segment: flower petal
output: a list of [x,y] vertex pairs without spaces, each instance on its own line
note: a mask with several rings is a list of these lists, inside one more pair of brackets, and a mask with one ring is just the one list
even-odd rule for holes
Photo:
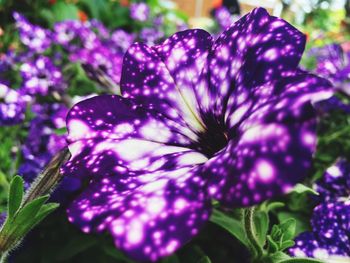
[[209,218],[210,210],[210,200],[203,190],[204,182],[196,175],[197,167],[186,167],[184,168],[150,173],[133,177],[116,174],[112,176],[93,180],[86,191],[72,203],[68,211],[70,221],[76,224],[85,232],[95,231],[93,232],[109,231],[113,237],[116,245],[134,259],[138,261],[155,261],[160,258],[171,254],[194,236]]
[[212,46],[213,42],[212,36],[208,32],[198,29],[193,30],[188,30],[176,33],[165,41],[160,45],[154,47],[163,62],[174,80],[176,87],[180,93],[182,98],[186,100],[186,104],[189,106],[196,116],[200,116],[200,108],[202,104],[209,100],[207,83],[203,85],[199,85],[199,81],[201,80],[201,76],[207,68],[207,58]]
[[68,114],[67,121],[70,142],[99,138],[102,139],[111,139],[122,140],[134,138],[176,145],[186,145],[190,144],[190,138],[195,136],[190,130],[165,117],[160,113],[154,111],[154,110],[141,107],[127,99],[117,96],[102,95],[94,97],[83,101],[75,105]]
[[[280,78],[282,72],[295,70],[300,60],[305,44],[305,36],[292,26],[283,20],[269,15],[265,9],[257,8],[236,22],[233,26],[228,29],[218,38],[213,46],[213,51],[209,57],[210,77],[210,89],[213,95],[213,107],[216,115],[219,116],[225,111],[225,106],[229,97],[238,97],[242,92],[246,93],[250,93],[250,89],[263,84]],[[237,89],[238,85],[245,90]]]
[[321,241],[328,244],[332,244],[336,246],[346,248],[350,256],[350,240],[349,236],[350,232],[350,201],[339,201],[323,203],[315,208],[312,219],[312,226],[317,237]]
[[185,126],[187,125],[194,131],[198,132],[204,130],[204,125],[198,112],[198,107],[194,90],[198,77],[204,66],[206,56],[211,45],[211,38],[209,34],[202,30],[189,30],[175,34],[161,45],[154,47],[148,47],[147,45],[136,43],[130,47],[124,58],[123,68],[121,82],[122,93],[126,97],[132,97],[146,105],[150,105],[158,111]]
[[[321,259],[325,260],[328,259],[327,263],[328,262],[338,262],[334,256],[338,256],[339,262],[348,262],[344,260],[349,259],[348,249],[344,250],[344,246],[338,246],[338,244],[325,243],[321,242],[316,238],[314,233],[310,232],[305,232],[298,236],[295,241],[295,246],[289,249],[289,253],[293,256],[298,257],[309,257]],[[335,261],[331,261],[332,258]],[[344,261],[339,260],[343,259]]]
[[273,99],[267,100],[262,99],[249,107],[249,116],[244,118],[240,116],[230,115],[229,145],[207,162],[204,169],[210,178],[209,191],[214,198],[227,205],[248,206],[286,192],[295,184],[301,181],[307,174],[311,165],[312,156],[316,145],[316,114],[311,104],[312,99],[320,94],[327,93],[328,81],[306,74],[302,74],[284,79],[276,83],[277,89],[285,90]]

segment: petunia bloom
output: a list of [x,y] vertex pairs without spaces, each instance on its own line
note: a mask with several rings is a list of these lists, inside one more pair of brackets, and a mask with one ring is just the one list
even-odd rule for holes
[[324,260],[326,262],[350,262],[350,199],[345,200],[341,200],[323,203],[316,207],[312,219],[312,225],[313,231],[303,233],[296,238],[296,245],[290,249],[290,253],[294,256],[303,257],[311,257]]
[[23,121],[25,117],[26,103],[22,100],[21,95],[18,91],[10,88],[4,83],[0,81],[0,126],[14,125],[19,123]]
[[332,199],[345,198],[350,197],[350,164],[347,160],[342,158],[338,160],[335,164],[329,167],[325,172],[322,178],[318,180],[315,186],[315,190],[320,194],[320,198],[327,201]]
[[149,18],[150,13],[150,9],[146,3],[132,3],[130,7],[130,17],[135,20],[137,21],[144,22]]
[[350,183],[350,164],[346,159],[341,158],[333,165],[328,168],[321,179],[316,182],[315,187],[319,194],[320,204],[314,210],[311,222],[312,231],[303,233],[298,236],[295,241],[295,246],[290,249],[290,254],[294,256],[311,257],[326,260],[326,262],[346,262],[350,261]]
[[225,207],[240,207],[252,205],[287,192],[308,174],[316,142],[316,114],[312,105],[313,98],[331,96],[330,82],[300,70],[298,66],[305,44],[305,36],[285,21],[271,16],[263,9],[256,9],[231,26],[216,41],[204,30],[189,30],[177,33],[159,45],[151,47],[141,43],[135,43],[129,49],[124,58],[121,80],[122,96],[97,96],[79,103],[72,108],[67,117],[67,124],[72,158],[63,169],[65,173],[85,181],[81,194],[73,201],[68,210],[69,220],[80,227],[85,233],[109,231],[118,247],[138,261],[156,260],[171,254],[195,236],[207,221],[211,213],[211,199],[217,200]]
[[32,61],[27,62],[21,65],[20,69],[23,80],[23,88],[27,94],[34,95],[40,95],[44,96],[49,94],[54,91],[61,91],[65,88],[65,84],[63,78],[62,73],[60,69],[54,65],[50,58],[43,56],[41,56],[36,59]]
[[330,80],[333,84],[335,88],[349,95],[350,95],[350,54],[344,51],[341,45],[337,44],[331,44],[321,47],[316,47],[309,50],[308,55],[310,57],[314,57],[316,60],[316,65],[315,72],[320,75]]
[[51,44],[51,33],[50,31],[35,25],[31,24],[25,17],[20,14],[16,12],[14,12],[13,17],[14,17],[16,21],[16,25],[19,30],[20,39],[22,43],[28,47],[30,49],[37,52],[42,52],[49,48]]

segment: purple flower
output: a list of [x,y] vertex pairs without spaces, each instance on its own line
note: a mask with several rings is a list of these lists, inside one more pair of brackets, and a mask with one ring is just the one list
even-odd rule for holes
[[332,111],[342,111],[346,113],[350,114],[350,105],[348,104],[346,104],[340,99],[336,96],[333,96],[328,99],[315,103],[314,106],[320,114],[327,114]]
[[6,216],[6,212],[0,212],[0,225],[1,227],[4,222],[5,222],[7,214]]
[[109,46],[101,45],[95,48],[91,49],[82,49],[75,53],[70,56],[71,61],[78,61],[84,65],[87,69],[87,70],[92,72],[96,71],[100,71],[108,76],[115,83],[119,84],[120,80],[121,73],[121,69],[123,58],[123,53],[119,52],[113,52],[113,49],[108,47]]
[[46,50],[51,44],[51,32],[38,26],[31,24],[25,17],[20,14],[16,12],[14,12],[13,17],[14,17],[16,21],[16,25],[19,30],[20,39],[22,43],[28,47],[30,49],[37,52],[42,52]]
[[109,38],[109,36],[110,34],[108,29],[99,21],[95,19],[91,19],[91,20],[86,22],[86,26],[95,32],[100,38],[105,39]]
[[80,21],[74,20],[68,20],[64,21],[55,23],[54,28],[53,37],[55,41],[59,44],[65,46],[63,47],[67,47],[69,43],[75,39],[77,37],[79,29],[83,28],[82,27],[82,23]]
[[124,58],[121,84],[122,96],[97,96],[79,103],[72,108],[67,117],[67,124],[72,158],[63,169],[66,174],[84,181],[86,186],[68,209],[69,220],[80,227],[86,233],[108,231],[113,236],[116,246],[138,261],[155,260],[171,254],[195,236],[207,221],[211,213],[211,199],[217,200],[225,207],[249,206],[287,192],[308,174],[316,142],[316,113],[310,102],[316,97],[331,95],[331,87],[328,81],[297,69],[305,44],[305,36],[285,21],[271,16],[263,9],[256,9],[237,22],[214,41],[208,33],[202,30],[189,30],[177,33],[161,44],[153,47],[140,43],[132,44]]
[[23,121],[25,117],[25,113],[26,105],[24,101],[22,100],[21,95],[18,91],[11,89],[4,83],[0,82],[0,126],[14,125],[19,123]]
[[24,177],[24,178],[27,183],[31,183],[34,178],[41,172],[44,167],[57,152],[66,145],[66,139],[64,135],[57,135],[54,130],[62,127],[62,120],[67,114],[67,108],[64,106],[56,103],[51,105],[46,104],[40,105],[39,104],[33,105],[33,112],[37,115],[31,122],[27,138],[22,148],[23,161],[19,169],[19,174]]
[[289,250],[291,255],[301,257],[311,257],[325,260],[325,262],[349,262],[350,258],[350,199],[345,200],[341,200],[324,203],[321,204],[314,209],[314,213],[312,219],[312,232],[307,232],[303,233],[296,238],[294,247]]
[[350,60],[349,54],[345,53],[340,45],[336,44],[332,44],[319,48],[313,48],[308,52],[308,56],[316,58],[316,67],[315,72],[320,75],[328,79],[333,83],[335,88],[349,95],[350,95]]
[[[54,38],[56,42],[60,44],[66,49],[70,52],[75,52],[80,49],[85,48],[92,49],[102,44],[98,34],[100,29],[104,38],[109,32],[104,28],[99,28],[100,24],[95,20],[91,22],[83,23],[79,21],[73,20],[68,20],[66,21],[59,22],[54,25]],[[95,28],[97,25],[98,29]]]
[[27,94],[34,95],[39,95],[46,96],[51,92],[56,91],[61,92],[65,88],[65,84],[60,69],[55,66],[49,58],[44,56],[41,56],[31,62],[28,62],[21,65],[20,69],[23,80],[23,88]]
[[150,10],[147,4],[145,3],[134,3],[130,5],[130,17],[135,20],[137,21],[144,22],[147,20],[148,20],[150,14]]
[[129,33],[121,29],[118,29],[114,31],[111,36],[111,41],[118,47],[119,47],[122,52],[126,52],[129,46],[134,42],[135,38],[134,34]]
[[164,36],[164,32],[160,29],[152,28],[143,28],[140,33],[140,37],[141,41],[149,45],[154,45],[158,43]]
[[347,160],[343,159],[339,159],[337,162],[326,170],[323,176],[316,184],[316,190],[320,195],[323,200],[338,199],[336,198],[349,197],[350,195],[350,164]]
[[224,30],[233,24],[235,21],[234,17],[231,14],[229,10],[225,7],[220,7],[215,10],[214,16],[221,30]]

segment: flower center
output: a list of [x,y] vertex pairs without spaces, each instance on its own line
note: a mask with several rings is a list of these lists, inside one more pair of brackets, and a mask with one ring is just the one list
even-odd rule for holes
[[225,148],[229,140],[228,134],[224,127],[222,127],[216,123],[212,123],[211,125],[206,124],[206,128],[207,127],[205,131],[199,135],[199,139],[198,143],[199,144],[194,147],[197,149],[209,158],[213,157],[214,155],[222,149]]

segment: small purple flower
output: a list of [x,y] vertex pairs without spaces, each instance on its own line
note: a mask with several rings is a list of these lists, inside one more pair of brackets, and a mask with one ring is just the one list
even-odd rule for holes
[[[80,49],[85,48],[92,49],[100,45],[101,45],[101,41],[98,35],[99,31],[98,29],[94,31],[94,25],[98,26],[97,21],[90,23],[91,22],[84,23],[74,20],[68,20],[66,21],[59,22],[54,25],[54,31],[53,35],[56,42],[60,44],[66,49],[70,52],[75,52]],[[110,32],[104,32],[105,29],[101,29],[104,36]]]
[[0,126],[14,125],[20,123],[24,120],[25,116],[26,105],[24,101],[22,100],[21,95],[17,90],[10,89],[4,82],[0,82]]
[[151,47],[141,43],[132,44],[124,58],[121,85],[122,96],[97,96],[79,103],[72,108],[67,117],[67,124],[72,158],[63,169],[65,173],[86,183],[80,194],[68,209],[69,220],[80,227],[86,233],[108,231],[113,236],[116,246],[138,261],[154,261],[171,254],[195,236],[208,220],[211,213],[211,199],[218,200],[222,206],[233,208],[252,205],[287,192],[309,174],[316,143],[316,113],[311,102],[320,96],[329,97],[332,89],[328,81],[297,69],[305,44],[305,36],[285,21],[268,15],[265,9],[254,10],[234,24],[216,40],[203,30],[189,30],[177,33],[159,45]]
[[130,17],[135,20],[137,21],[144,22],[147,20],[148,20],[150,14],[150,10],[147,4],[145,3],[134,3],[130,5]]
[[55,66],[49,58],[44,56],[40,56],[33,61],[22,64],[20,68],[21,73],[23,80],[23,88],[27,94],[34,95],[39,95],[46,96],[51,92],[56,91],[61,92],[65,88],[65,84],[60,69]]
[[31,122],[27,138],[22,148],[23,161],[18,172],[24,178],[27,183],[31,183],[36,176],[41,172],[44,167],[56,153],[66,145],[66,139],[64,135],[57,135],[54,130],[61,127],[63,121],[59,120],[67,115],[67,108],[60,104],[55,103],[49,105],[45,104],[41,105],[37,104],[33,106],[33,112],[37,115]]
[[79,29],[83,28],[82,27],[82,23],[80,21],[74,20],[68,20],[64,21],[55,23],[54,27],[53,36],[54,40],[59,44],[65,46],[63,47],[67,47],[69,43],[75,39],[77,37]]
[[109,38],[110,32],[109,34],[109,30],[103,25],[103,23],[98,20],[94,19],[91,19],[85,23],[87,27],[94,31],[101,39],[105,39]]
[[116,83],[119,84],[120,80],[122,63],[123,59],[123,53],[119,52],[113,52],[113,49],[107,46],[101,45],[97,47],[92,49],[82,49],[75,53],[70,56],[71,61],[78,61],[87,67],[88,70],[93,71],[98,70],[105,74],[110,78]]
[[4,222],[5,222],[7,214],[6,216],[6,212],[0,212],[0,228]]
[[118,29],[114,31],[111,36],[111,41],[118,47],[119,47],[122,52],[126,52],[130,45],[135,41],[135,37],[134,34],[130,33],[127,32],[121,29]]
[[320,75],[328,79],[333,83],[335,88],[349,95],[350,95],[350,54],[344,52],[341,46],[337,44],[333,44],[318,48],[313,48],[308,52],[308,56],[315,57],[316,61],[316,67],[315,72]]
[[320,195],[322,199],[327,201],[331,199],[335,199],[343,197],[350,197],[350,164],[347,160],[343,159],[339,159],[337,162],[326,170],[323,176],[316,184],[316,190]]
[[322,203],[314,209],[314,213],[312,219],[312,232],[307,232],[303,233],[296,238],[294,247],[289,250],[291,255],[299,257],[311,257],[324,260],[327,262],[350,262],[350,200],[348,199]]
[[221,7],[217,9],[216,8],[214,15],[215,18],[218,24],[222,31],[224,30],[233,24],[235,21],[234,17],[231,14],[229,10],[225,7]]
[[46,50],[51,44],[51,32],[38,26],[31,24],[25,17],[20,14],[16,12],[13,15],[16,21],[16,25],[19,30],[20,38],[21,42],[25,45],[30,49],[37,52],[42,52]]
[[154,45],[158,43],[164,37],[164,33],[161,29],[153,28],[143,28],[140,33],[140,37],[141,41],[149,45]]

